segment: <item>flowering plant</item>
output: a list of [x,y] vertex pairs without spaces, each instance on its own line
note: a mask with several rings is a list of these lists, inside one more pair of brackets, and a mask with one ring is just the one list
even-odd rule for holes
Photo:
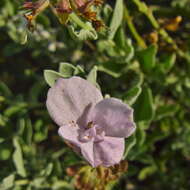
[[[190,80],[189,76],[190,48],[189,43],[190,39],[189,30],[190,1],[186,0],[156,1],[130,0],[110,0],[100,6],[93,1],[81,0],[65,1],[55,0],[22,0],[18,1],[0,0],[0,37],[1,41],[0,58],[0,159],[1,166],[0,181],[0,189],[23,190],[59,190],[63,189],[72,190],[76,189],[81,190],[124,190],[167,189],[189,189],[189,170],[188,166],[190,158],[190,116],[189,112],[190,104],[189,98]],[[109,116],[110,125],[104,125],[105,118],[98,120],[106,115],[104,109],[98,110],[98,118],[93,115],[95,109],[103,102],[110,100],[116,100],[108,95],[102,96],[90,106],[86,116],[86,124],[80,124],[80,116],[72,118],[76,126],[77,143],[70,142],[75,138],[67,140],[68,136],[63,135],[72,129],[62,132],[62,128],[74,124],[71,122],[60,124],[60,133],[63,137],[64,141],[83,157],[87,162],[81,160],[62,140],[57,133],[58,129],[52,121],[45,106],[46,97],[48,89],[41,75],[44,69],[54,69],[59,66],[59,71],[45,70],[45,79],[54,90],[61,78],[65,84],[79,76],[96,89],[84,94],[87,84],[81,93],[75,85],[76,94],[79,92],[73,113],[79,108],[82,116],[84,111],[77,103],[84,103],[82,96],[91,101],[88,96],[93,96],[97,90],[97,72],[102,94],[107,93],[133,108],[136,127],[135,133],[126,139],[107,134],[113,129],[117,129],[117,124],[112,129],[113,118]],[[117,165],[114,151],[100,144],[107,143],[107,137],[125,140],[125,150],[123,155],[117,158],[121,160]],[[72,110],[60,105],[70,102],[65,99],[56,102],[56,107],[60,108],[59,114],[61,119],[68,119]],[[86,17],[94,19],[94,14],[98,20],[102,20],[109,29],[97,32],[93,21]],[[87,152],[87,156],[82,154],[85,150],[82,146],[92,143],[96,150],[96,158],[93,150],[90,155],[91,146]],[[76,97],[75,93],[71,91],[71,84],[66,92]],[[100,155],[101,164],[93,161]],[[24,10],[19,8],[24,1]],[[95,159],[89,163],[88,157]],[[101,157],[106,154],[107,161]],[[27,35],[29,40],[27,44],[21,45],[27,41]],[[115,116],[115,109],[110,109]],[[72,39],[74,32],[76,39]],[[106,165],[109,160],[110,166]]]

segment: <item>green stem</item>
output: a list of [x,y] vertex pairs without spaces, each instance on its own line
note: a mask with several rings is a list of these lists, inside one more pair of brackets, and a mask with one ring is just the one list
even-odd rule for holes
[[169,17],[173,16],[171,17],[176,17],[176,15],[181,15],[179,16],[186,17],[188,19],[190,19],[190,7],[182,8],[178,7],[176,8],[166,7],[162,7],[154,5],[155,6],[152,6],[150,7],[154,13],[155,14],[159,16]]
[[127,24],[132,34],[136,40],[140,47],[145,48],[146,48],[146,44],[143,39],[138,33],[132,21],[132,19],[129,14],[127,7],[124,7],[124,19],[126,19]]
[[77,25],[84,29],[92,31],[94,29],[92,27],[84,23],[75,13],[71,13],[69,16],[69,19],[76,23]]
[[133,0],[133,1],[137,6],[140,12],[142,12],[149,20],[152,25],[158,32],[163,38],[166,42],[172,45],[176,52],[179,56],[184,58],[188,60],[189,62],[190,58],[188,55],[187,55],[181,50],[180,50],[175,42],[163,28],[161,28],[159,24],[155,18],[153,14],[151,9],[143,2],[142,2],[139,0]]
[[29,180],[25,179],[21,180],[18,180],[14,183],[17,185],[21,185],[19,186],[23,185],[27,185],[31,182]]
[[136,5],[138,7],[139,11],[146,15],[151,23],[154,27],[154,28],[158,29],[159,27],[159,25],[157,21],[154,17],[151,9],[149,9],[149,8],[145,3],[140,1],[141,0],[133,0],[133,1]]

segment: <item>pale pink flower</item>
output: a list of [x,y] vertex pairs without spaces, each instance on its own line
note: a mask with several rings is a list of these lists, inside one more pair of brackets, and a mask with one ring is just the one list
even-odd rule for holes
[[56,84],[52,87],[49,90],[47,98],[47,108],[52,118],[60,127],[58,133],[63,139],[73,145],[88,162],[94,167],[101,165],[107,167],[111,166],[121,161],[124,152],[125,144],[124,138],[128,137],[134,132],[136,127],[133,118],[133,110],[127,105],[120,100],[115,98],[109,98],[103,99],[101,92],[91,83],[79,77],[71,77],[73,78],[65,79],[61,78],[57,80]]

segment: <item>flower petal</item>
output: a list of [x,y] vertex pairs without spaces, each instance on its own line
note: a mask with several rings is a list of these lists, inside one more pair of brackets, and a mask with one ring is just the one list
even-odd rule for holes
[[102,165],[106,167],[108,167],[120,162],[120,161],[122,158],[124,151],[124,147],[125,143],[124,142],[124,138],[110,137],[104,137],[104,141],[102,141],[98,143],[94,143],[94,166],[96,167],[100,165]]
[[92,141],[90,141],[86,143],[81,143],[80,147],[81,149],[81,153],[86,160],[93,166],[91,167],[95,167],[94,160],[94,150],[93,145],[94,147],[94,142]]
[[69,123],[69,124],[61,126],[58,131],[58,133],[64,140],[68,141],[74,145],[78,147],[80,147],[81,142],[78,139],[78,131],[79,129],[78,125],[73,123]]
[[94,123],[100,126],[104,129],[105,133],[106,136],[115,137],[127,137],[131,135],[135,130],[136,126],[133,120],[133,109],[131,108],[127,105],[123,103],[118,99],[114,98],[108,98],[99,102],[92,110],[89,117]]
[[[86,114],[89,107],[94,105],[102,99],[102,95],[100,91],[93,85],[89,82],[79,77],[71,77],[73,78],[65,79],[61,78],[57,80],[56,84],[51,88],[49,89],[47,99],[46,105],[49,112],[49,113],[54,121],[60,126],[67,124],[72,121],[77,121],[84,111]],[[81,123],[82,123],[85,117],[83,115],[83,117],[80,122]]]
[[86,142],[84,143],[79,140],[79,136],[78,131],[80,130],[77,124],[71,123],[67,125],[65,125],[60,127],[58,131],[59,135],[65,140],[72,144],[74,149],[77,153],[81,153],[84,158],[93,166],[94,166],[94,160],[93,143],[94,145],[93,141]]

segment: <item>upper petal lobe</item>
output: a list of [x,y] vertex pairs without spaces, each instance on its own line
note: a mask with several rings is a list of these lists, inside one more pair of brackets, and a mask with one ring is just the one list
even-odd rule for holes
[[[88,113],[88,108],[94,105],[102,99],[102,95],[100,91],[93,85],[89,82],[79,77],[71,77],[73,78],[65,79],[61,78],[57,80],[56,84],[51,88],[49,89],[46,104],[48,110],[50,115],[55,122],[60,126],[67,124],[72,121],[76,122],[83,113],[84,112]],[[82,123],[86,116],[82,116],[84,117],[80,120],[80,123]]]

